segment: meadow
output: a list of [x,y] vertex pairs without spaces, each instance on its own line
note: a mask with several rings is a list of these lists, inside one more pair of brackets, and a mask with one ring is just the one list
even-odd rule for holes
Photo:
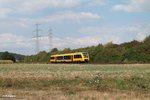
[[150,64],[110,64],[106,65],[100,64],[0,64],[0,100],[11,98],[11,100],[34,100],[32,99],[39,100],[111,100],[144,100],[150,100]]

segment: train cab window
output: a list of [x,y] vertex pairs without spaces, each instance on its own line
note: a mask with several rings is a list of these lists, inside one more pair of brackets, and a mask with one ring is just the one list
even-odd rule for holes
[[85,53],[83,53],[84,57],[84,58],[88,58],[88,53],[83,52]]
[[82,57],[79,53],[78,55],[74,55],[74,58],[82,58]]

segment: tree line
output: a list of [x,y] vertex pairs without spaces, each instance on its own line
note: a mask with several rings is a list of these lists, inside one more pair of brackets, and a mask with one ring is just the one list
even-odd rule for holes
[[150,63],[150,36],[149,36],[144,39],[144,40],[140,42],[136,40],[133,40],[133,41],[120,44],[115,44],[111,42],[108,43],[103,45],[104,44],[98,44],[97,46],[93,46],[82,48],[74,49],[66,48],[63,50],[58,50],[57,48],[53,48],[50,52],[42,51],[40,52],[36,55],[25,56],[23,60],[23,62],[28,63],[49,63],[50,57],[50,55],[55,54],[71,53],[74,52],[88,52],[90,56],[90,62],[93,63]]
[[0,52],[0,60],[10,60],[14,62],[23,62],[24,61],[24,57],[26,56],[14,53],[11,53],[7,51],[3,52]]

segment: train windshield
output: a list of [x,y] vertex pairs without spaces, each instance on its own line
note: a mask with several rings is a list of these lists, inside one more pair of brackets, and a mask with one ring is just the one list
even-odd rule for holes
[[84,58],[88,58],[88,53],[83,52],[85,53],[83,53],[84,57]]

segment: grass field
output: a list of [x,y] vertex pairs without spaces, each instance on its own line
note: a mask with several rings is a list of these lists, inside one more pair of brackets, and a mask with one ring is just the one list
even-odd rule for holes
[[150,100],[150,64],[121,64],[119,65],[115,64],[111,65],[87,64],[0,64],[0,100],[3,100],[11,98],[11,100],[34,100],[32,99],[39,100],[111,100],[146,100]]

